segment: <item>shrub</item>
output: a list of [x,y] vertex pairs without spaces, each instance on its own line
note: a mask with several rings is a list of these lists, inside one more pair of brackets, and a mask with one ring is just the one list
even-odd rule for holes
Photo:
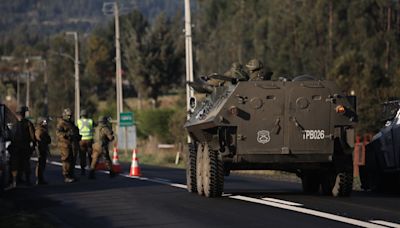
[[158,138],[161,142],[166,143],[174,143],[174,138],[171,134],[169,130],[169,125],[170,119],[173,115],[175,111],[171,109],[155,109],[153,110],[143,110],[135,112],[135,116],[137,123],[137,129],[138,137],[144,138],[148,138],[149,135],[154,136]]

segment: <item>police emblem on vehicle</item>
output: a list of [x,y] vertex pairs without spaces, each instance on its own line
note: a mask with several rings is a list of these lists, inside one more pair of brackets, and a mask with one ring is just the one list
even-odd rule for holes
[[269,142],[271,138],[270,137],[270,132],[266,130],[261,130],[257,132],[257,141],[260,143],[265,144]]

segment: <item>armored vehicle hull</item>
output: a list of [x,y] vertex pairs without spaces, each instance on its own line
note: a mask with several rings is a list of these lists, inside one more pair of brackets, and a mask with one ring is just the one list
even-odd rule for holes
[[223,189],[223,178],[232,170],[279,170],[296,173],[302,180],[304,192],[316,193],[321,189],[326,194],[348,196],[352,188],[352,152],[354,133],[353,127],[356,121],[355,106],[355,99],[344,96],[334,83],[329,81],[319,81],[304,77],[289,81],[242,81],[238,83],[216,88],[201,103],[194,111],[185,126],[193,142],[189,147],[187,175],[188,190],[208,197],[221,196]]

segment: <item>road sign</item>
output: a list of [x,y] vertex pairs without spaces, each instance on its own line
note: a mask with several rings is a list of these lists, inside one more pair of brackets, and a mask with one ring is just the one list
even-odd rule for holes
[[124,113],[120,113],[120,126],[133,126],[135,124],[133,112],[122,112]]
[[128,149],[133,149],[137,148],[137,141],[136,126],[126,126],[124,127],[120,127],[118,131],[118,148],[121,149],[130,150]]

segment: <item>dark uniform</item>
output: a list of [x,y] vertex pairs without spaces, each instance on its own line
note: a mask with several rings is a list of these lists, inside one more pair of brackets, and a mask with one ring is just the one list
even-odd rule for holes
[[30,159],[35,149],[35,130],[32,122],[25,118],[25,114],[28,108],[24,106],[17,112],[18,121],[15,125],[15,132],[12,138],[11,147],[12,154],[11,157],[11,168],[13,180],[12,186],[16,187],[17,179],[22,182],[23,176],[21,175],[25,174],[25,178],[26,184],[30,185],[31,183],[30,176],[31,174]]
[[62,171],[64,178],[64,182],[70,183],[75,181],[74,172],[74,162],[75,164],[74,151],[79,150],[79,141],[80,139],[79,130],[73,123],[71,118],[72,114],[70,109],[65,109],[63,112],[63,118],[58,120],[56,133],[58,142],[58,147],[60,151],[61,158],[62,164]]
[[78,121],[77,123],[79,130],[80,135],[82,136],[82,140],[80,142],[80,157],[81,175],[85,175],[85,170],[87,163],[87,157],[89,161],[89,165],[91,164],[92,158],[91,160],[92,155],[93,135],[93,120],[89,118],[88,118],[86,110],[82,110],[81,113],[81,117]]
[[38,162],[36,168],[36,173],[37,179],[36,183],[40,185],[47,184],[47,183],[44,179],[44,173],[47,159],[50,151],[49,150],[49,144],[51,144],[51,138],[48,132],[47,120],[45,119],[39,119],[38,121],[38,125],[36,128],[35,132],[35,136],[37,141],[39,154],[38,155]]
[[101,117],[99,121],[99,125],[97,126],[95,140],[96,138],[96,141],[93,145],[92,160],[89,178],[93,179],[97,161],[100,156],[104,156],[106,161],[106,166],[107,168],[110,172],[110,176],[114,176],[115,174],[112,169],[112,162],[110,158],[109,151],[109,145],[114,139],[114,133],[113,133],[111,125],[109,121],[109,118],[105,117]]
[[272,72],[266,73],[263,65],[261,61],[257,59],[252,59],[246,64],[246,68],[248,69],[250,75],[250,79],[248,79],[252,81],[255,80],[271,80],[271,77],[272,73],[270,73]]

